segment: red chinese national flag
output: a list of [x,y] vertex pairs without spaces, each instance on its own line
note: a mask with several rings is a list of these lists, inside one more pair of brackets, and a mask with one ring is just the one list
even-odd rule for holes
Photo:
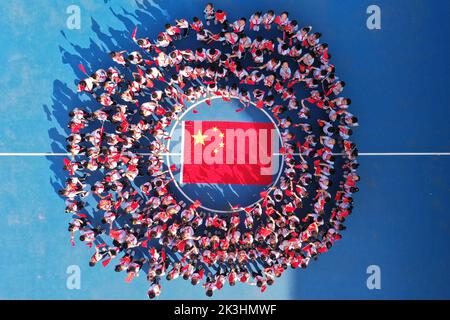
[[203,183],[226,184],[255,185],[268,185],[272,183],[273,175],[272,158],[274,137],[276,137],[273,123],[249,122],[205,121],[184,121],[183,126],[183,159],[181,177],[183,183]]

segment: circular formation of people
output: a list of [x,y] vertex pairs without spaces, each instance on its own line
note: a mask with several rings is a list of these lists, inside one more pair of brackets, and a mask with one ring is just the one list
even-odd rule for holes
[[[65,188],[59,192],[66,200],[66,212],[72,216],[68,227],[74,247],[75,237],[95,251],[89,262],[89,266],[115,264],[115,271],[126,273],[125,281],[129,282],[143,273],[149,283],[148,298],[160,296],[164,279],[170,281],[180,277],[196,286],[202,286],[208,297],[228,284],[244,283],[258,287],[262,292],[288,269],[305,268],[322,253],[328,251],[341,236],[345,221],[353,208],[353,193],[358,191],[358,151],[351,139],[352,127],[359,125],[357,118],[348,111],[351,99],[340,96],[346,84],[336,76],[327,44],[321,42],[322,35],[308,26],[302,27],[286,12],[256,12],[248,18],[229,21],[226,13],[209,3],[204,10],[204,18],[178,19],[157,36],[156,40],[138,36],[139,30],[135,29],[130,36],[136,44],[135,51],[116,51],[110,53],[114,66],[88,74],[84,66],[79,67],[87,76],[78,83],[78,93],[92,96],[99,108],[80,107],[71,111],[68,127],[67,150],[72,156],[64,159],[64,168],[68,173]],[[235,208],[233,213],[222,215],[202,210],[200,201],[186,202],[173,194],[174,187],[169,173],[179,170],[175,165],[166,167],[162,155],[168,152],[166,145],[170,137],[167,129],[191,103],[212,97],[220,97],[225,101],[238,98],[243,109],[264,108],[273,116],[282,132],[283,175],[278,183],[261,193],[261,201],[251,207]],[[176,43],[198,42],[198,48],[178,49]]]

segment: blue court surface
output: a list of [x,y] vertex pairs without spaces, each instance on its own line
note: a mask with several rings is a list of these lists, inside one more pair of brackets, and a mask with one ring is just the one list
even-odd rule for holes
[[[255,11],[272,9],[288,11],[299,20],[300,25],[310,25],[324,34],[324,41],[328,43],[340,78],[348,83],[345,94],[353,100],[352,108],[360,123],[353,138],[360,150],[360,192],[355,195],[355,208],[340,242],[305,270],[291,270],[263,294],[251,286],[227,287],[213,297],[217,299],[450,299],[450,156],[441,153],[450,153],[450,109],[447,97],[450,49],[448,34],[450,30],[450,2],[417,0],[295,0],[223,1],[214,2],[232,17],[249,16]],[[111,266],[90,268],[87,263],[92,252],[82,245],[71,247],[67,230],[68,216],[64,213],[65,203],[57,194],[63,174],[61,157],[23,155],[27,153],[63,152],[64,128],[68,110],[81,105],[75,84],[82,75],[76,66],[81,63],[90,68],[100,67],[105,54],[118,46],[116,39],[128,38],[136,24],[151,37],[157,34],[166,22],[182,17],[190,18],[201,13],[207,1],[155,0],[66,0],[2,1],[0,5],[2,16],[0,22],[1,64],[0,81],[0,299],[146,299],[147,283],[144,275],[129,284],[125,283],[123,274],[116,274]],[[161,299],[205,299],[204,291],[181,280],[164,283]],[[71,30],[66,26],[67,8],[72,4],[81,8],[81,30]],[[366,25],[368,7],[374,4],[381,8],[381,30],[369,30]],[[72,291],[66,287],[69,266],[79,266],[81,273],[81,289]],[[367,284],[369,266],[379,266],[382,288],[369,290]]]

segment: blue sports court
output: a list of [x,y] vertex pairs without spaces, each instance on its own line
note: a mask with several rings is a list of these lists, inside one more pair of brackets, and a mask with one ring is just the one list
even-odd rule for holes
[[[450,295],[450,196],[450,137],[448,91],[450,44],[447,40],[450,29],[450,3],[445,1],[329,0],[234,1],[216,0],[214,6],[222,8],[233,18],[250,15],[257,10],[286,10],[298,19],[300,25],[310,25],[324,34],[340,77],[347,82],[345,94],[353,100],[352,109],[360,123],[353,137],[360,150],[360,192],[355,195],[355,209],[346,223],[343,239],[329,252],[303,270],[291,270],[263,294],[251,286],[227,287],[213,297],[219,299],[448,299]],[[136,25],[150,37],[157,34],[165,23],[181,17],[190,18],[202,12],[207,1],[155,0],[65,0],[35,1],[17,0],[11,2],[1,1],[0,59],[3,63],[0,74],[0,235],[2,247],[0,258],[0,299],[146,299],[147,282],[144,275],[130,283],[125,283],[123,275],[115,273],[111,266],[90,268],[88,262],[92,252],[82,245],[71,247],[67,230],[68,215],[64,213],[65,203],[57,194],[63,178],[62,158],[50,154],[64,152],[65,127],[68,111],[83,104],[83,97],[76,93],[76,84],[83,75],[77,67],[81,63],[92,70],[102,67],[101,63],[114,48],[131,46],[129,36]],[[204,291],[180,280],[165,283],[160,299],[206,299]],[[71,4],[81,7],[81,30],[67,29],[67,9]],[[371,4],[381,7],[381,30],[369,30],[366,25],[369,15],[366,11]],[[81,289],[69,290],[66,285],[69,266],[79,266],[81,273]],[[381,289],[368,290],[369,266],[378,266],[381,276]]]

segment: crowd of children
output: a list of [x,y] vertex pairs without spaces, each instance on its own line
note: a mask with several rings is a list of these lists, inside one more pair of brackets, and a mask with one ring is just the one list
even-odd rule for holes
[[[144,272],[150,284],[148,295],[150,299],[161,295],[162,279],[173,280],[180,277],[204,288],[208,297],[227,284],[245,283],[259,287],[262,292],[289,268],[304,268],[320,254],[328,251],[341,236],[345,220],[353,208],[353,193],[358,192],[357,147],[350,140],[353,127],[358,125],[358,119],[348,111],[351,100],[340,96],[346,84],[336,76],[327,44],[321,42],[322,35],[309,26],[303,27],[286,12],[257,12],[248,17],[229,22],[227,13],[208,4],[204,11],[204,19],[195,16],[191,21],[180,19],[169,25],[153,40],[138,36],[138,29],[133,30],[132,37],[137,46],[135,51],[114,51],[110,55],[116,66],[89,73],[80,65],[87,77],[79,82],[78,91],[91,95],[99,104],[98,109],[76,108],[70,114],[67,149],[74,157],[65,160],[65,168],[69,173],[65,188],[59,192],[67,201],[66,212],[72,216],[69,226],[72,244],[77,233],[79,240],[96,249],[89,265],[115,263],[115,271],[127,273],[126,282]],[[190,204],[173,196],[169,170],[179,170],[174,166],[168,168],[164,165],[163,156],[169,136],[167,129],[189,103],[219,95],[225,101],[238,98],[243,108],[264,108],[272,114],[282,131],[285,168],[279,184],[261,193],[261,201],[252,207],[240,208],[226,216],[202,210],[200,200]],[[195,49],[178,49],[177,44],[199,42]]]

